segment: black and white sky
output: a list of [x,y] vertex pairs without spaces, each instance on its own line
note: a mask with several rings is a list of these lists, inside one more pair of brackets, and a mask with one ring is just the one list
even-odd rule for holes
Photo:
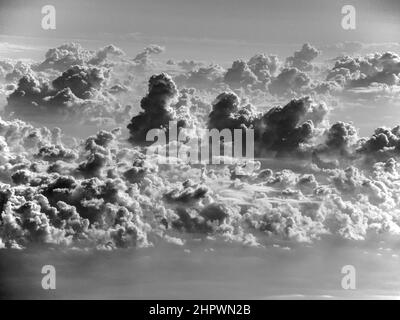
[[[167,57],[208,60],[220,62],[251,54],[256,50],[264,52],[287,53],[304,42],[309,42],[320,46],[345,41],[359,41],[365,43],[382,43],[399,42],[399,31],[400,2],[396,0],[354,0],[350,2],[343,0],[304,0],[300,1],[282,0],[206,0],[202,1],[190,0],[118,0],[114,1],[100,0],[81,1],[75,0],[66,1],[58,0],[49,1],[39,0],[0,0],[0,39],[10,43],[10,48],[0,48],[0,56],[13,55],[18,49],[17,45],[31,46],[32,50],[50,46],[58,41],[77,40],[87,41],[89,46],[112,42],[123,47],[128,53],[137,51],[143,43],[168,44]],[[41,28],[41,7],[47,4],[54,5],[57,11],[57,29],[49,32]],[[341,8],[348,3],[356,7],[357,21],[357,30],[344,30],[341,26],[342,15]]]
[[[37,293],[20,287],[27,274],[15,276],[20,270],[2,259],[15,249],[54,248],[60,255],[60,275],[66,285],[59,296],[84,291],[79,258],[70,269],[69,252],[87,251],[94,268],[106,265],[109,273],[99,269],[92,286],[102,283],[108,293],[111,279],[116,279],[128,297],[142,297],[182,286],[179,296],[191,296],[198,287],[210,298],[223,292],[226,296],[260,297],[273,294],[313,293],[343,295],[337,276],[338,264],[357,264],[371,282],[376,279],[374,265],[364,261],[386,255],[378,271],[382,284],[371,283],[373,289],[380,287],[388,295],[399,294],[398,270],[400,223],[400,0],[27,0],[0,0],[0,289],[6,282],[17,287],[18,297]],[[221,165],[219,155],[204,158],[217,161],[210,165],[185,158],[195,140],[205,136],[203,129],[231,134],[239,131],[238,146],[252,148],[254,157],[248,159],[225,153]],[[132,268],[123,263],[125,254],[104,264],[93,257],[100,251],[117,251],[122,248],[145,248],[145,261],[135,254]],[[44,29],[42,7],[51,4],[55,9],[55,29]],[[344,29],[342,8],[350,4],[355,11],[355,29]],[[153,145],[147,136],[155,130],[169,137],[184,138]],[[205,262],[215,262],[216,256],[226,259],[223,265],[236,266],[231,274],[216,264],[204,269]],[[276,278],[284,270],[290,270],[274,288],[258,280]],[[32,268],[30,261],[42,261],[48,253],[15,264]],[[217,139],[215,150],[224,150],[230,139]],[[211,278],[194,282],[199,270]],[[161,153],[167,149],[175,151],[173,159]],[[244,260],[255,262],[254,269],[246,269]],[[325,283],[322,270],[333,270]],[[244,140],[244,133],[253,133],[253,140]],[[227,249],[228,245],[240,251],[237,256]],[[336,256],[327,256],[332,248],[336,249]],[[34,287],[38,282],[36,276],[30,276]],[[328,290],[314,289],[322,283]],[[188,275],[188,283],[181,279],[182,274]]]

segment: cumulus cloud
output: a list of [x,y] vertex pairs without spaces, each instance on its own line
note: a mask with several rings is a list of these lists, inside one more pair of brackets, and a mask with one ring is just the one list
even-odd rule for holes
[[7,98],[7,104],[4,109],[7,116],[19,117],[26,120],[35,119],[35,121],[45,121],[51,116],[57,115],[70,120],[75,119],[82,123],[95,123],[97,118],[104,122],[109,118],[111,123],[119,120],[130,113],[130,108],[119,103],[107,92],[106,87],[109,81],[110,75],[110,69],[103,67],[73,66],[67,70],[50,82],[46,77],[39,77],[33,73],[29,73],[21,78],[18,82],[17,86],[10,92]]
[[277,77],[272,80],[268,87],[271,94],[281,96],[288,95],[301,94],[306,92],[309,88],[311,80],[307,74],[295,68],[284,68]]
[[148,93],[141,101],[141,108],[144,110],[136,116],[132,118],[128,126],[130,133],[130,141],[137,143],[144,143],[146,140],[146,136],[149,130],[154,129],[161,129],[168,130],[169,122],[174,120],[178,120],[178,127],[181,127],[185,125],[184,119],[178,119],[175,111],[171,106],[172,101],[177,100],[178,90],[174,82],[170,76],[164,73],[158,75],[154,75],[150,78],[148,86]]
[[77,65],[81,66],[88,65],[100,65],[104,64],[109,56],[123,56],[125,52],[113,45],[109,45],[96,51],[92,51],[85,49],[78,43],[67,43],[58,47],[50,49],[46,52],[44,61],[34,67],[40,71],[50,69],[63,72],[73,66]]
[[140,65],[141,66],[145,66],[151,64],[151,56],[160,54],[165,51],[165,48],[158,45],[148,45],[150,46],[144,48],[142,52],[138,53],[134,58],[133,61]]
[[[161,166],[153,163],[136,147],[125,148],[118,139],[120,130],[101,131],[71,149],[62,144],[60,129],[35,128],[20,121],[0,121],[0,130],[2,154],[0,164],[0,238],[5,248],[24,247],[39,243],[70,247],[123,248],[133,246],[150,246],[152,239],[161,238],[184,245],[189,233],[209,235],[227,240],[256,245],[271,239],[300,242],[311,242],[328,235],[355,240],[365,239],[370,234],[383,233],[396,234],[400,233],[400,222],[397,218],[400,188],[397,182],[400,174],[398,163],[392,158],[373,164],[367,174],[356,167],[325,169],[315,169],[310,173],[297,173],[289,169],[280,170],[260,169],[247,173],[247,179],[237,174],[235,179],[241,179],[240,184],[232,182],[232,176],[222,167],[211,170],[200,177],[198,170],[189,166],[185,169]],[[313,104],[309,99],[292,100],[287,106],[274,108],[259,118],[265,126],[264,132],[270,138],[262,141],[271,150],[291,150],[309,138],[311,123],[320,124],[327,110],[324,106]],[[340,123],[327,130],[326,143],[329,147],[339,149],[351,144],[352,128]],[[224,93],[215,102],[214,109],[228,118],[236,115],[242,107],[234,94]],[[164,87],[156,89],[167,94]],[[372,142],[364,142],[370,149]],[[176,180],[178,171],[182,176]]]
[[356,87],[367,87],[374,83],[383,84],[390,86],[399,85],[400,63],[400,56],[391,52],[386,52],[384,53],[377,53],[365,56],[366,57],[354,57],[346,56],[339,59],[327,76],[327,80],[335,81],[347,89],[350,89]]
[[[282,69],[278,57],[261,54],[256,55],[247,60],[236,60],[228,70],[216,65],[205,66],[189,61],[167,65],[171,68],[179,67],[173,79],[163,72],[150,77],[146,93],[139,67],[151,64],[151,55],[162,53],[162,47],[150,46],[132,60],[126,59],[113,67],[112,57],[121,57],[123,52],[112,45],[96,51],[85,50],[78,45],[71,44],[49,50],[43,63],[31,66],[4,62],[0,65],[2,75],[13,74],[9,80],[20,80],[9,89],[7,112],[19,117],[26,113],[42,115],[56,111],[63,115],[71,115],[84,120],[109,118],[120,124],[131,118],[128,130],[104,129],[80,141],[66,138],[60,129],[39,128],[19,120],[0,120],[0,246],[7,248],[27,247],[37,243],[70,247],[86,247],[106,249],[149,246],[160,240],[185,246],[192,236],[237,241],[245,245],[259,245],[272,241],[313,242],[324,236],[361,240],[380,233],[392,235],[400,233],[400,205],[399,128],[378,127],[370,137],[361,138],[354,124],[339,121],[332,124],[328,122],[330,108],[319,100],[318,94],[340,88],[370,87],[376,82],[390,86],[398,84],[399,56],[390,52],[359,57],[341,57],[324,82],[314,81],[316,69],[311,65],[319,52],[307,44],[288,59]],[[156,159],[146,156],[146,134],[152,129],[168,130],[169,121],[177,121],[180,129],[196,136],[198,128],[255,130],[255,165],[250,169],[240,162],[206,167],[185,163],[159,164]],[[134,106],[139,91],[141,111],[131,119],[132,107],[122,106],[120,102],[124,92]],[[311,92],[313,97],[291,98]],[[262,97],[260,105],[254,104],[255,96]],[[278,103],[262,100],[265,96],[274,101],[281,99]],[[267,90],[277,97],[270,97]]]
[[187,71],[191,71],[195,69],[198,69],[203,66],[203,64],[202,62],[198,62],[193,60],[183,60],[178,62],[177,61],[177,65],[183,69]]
[[269,152],[272,155],[282,156],[286,153],[298,152],[303,144],[315,137],[316,132],[322,132],[315,128],[322,123],[329,111],[328,107],[324,104],[315,104],[308,96],[300,99],[294,99],[284,106],[273,107],[263,114],[258,112],[250,105],[240,106],[240,101],[236,94],[230,92],[226,92],[219,95],[213,104],[213,109],[209,116],[208,128],[221,130],[226,129],[241,129],[245,130],[250,128],[254,130],[256,146],[256,154],[261,155]]
[[315,104],[309,97],[298,99],[294,99],[284,106],[273,107],[259,119],[259,123],[256,124],[256,135],[261,143],[261,148],[277,152],[278,156],[289,152],[298,151],[307,141],[313,137],[316,131],[316,127],[322,123],[329,110],[325,104]]
[[279,68],[280,63],[278,57],[273,55],[256,54],[247,61],[239,60],[234,61],[231,67],[226,72],[224,76],[224,82],[229,85],[231,89],[246,88],[265,90],[266,85]]
[[121,49],[113,45],[109,45],[103,48],[102,48],[95,52],[94,57],[89,60],[87,64],[96,65],[100,65],[104,63],[107,59],[108,56],[124,56],[125,54]]
[[252,127],[258,115],[255,110],[251,105],[240,106],[240,101],[238,97],[235,93],[231,92],[224,92],[217,96],[213,104],[211,113],[209,115],[208,127],[211,129],[216,129],[220,130],[227,129],[244,129]]
[[177,188],[167,192],[164,196],[166,200],[170,202],[183,203],[191,203],[199,200],[205,197],[209,190],[206,186],[197,184],[190,180],[187,180],[182,183],[182,188]]
[[313,67],[311,63],[311,61],[318,57],[320,53],[320,51],[308,43],[307,43],[302,46],[301,50],[295,52],[293,56],[287,58],[286,60],[286,64],[290,67],[299,69],[301,71],[311,71]]
[[109,75],[109,70],[100,68],[93,68],[78,66],[73,66],[52,82],[54,88],[59,91],[69,88],[75,96],[82,99],[86,99],[92,97],[94,90],[99,90],[102,86],[106,80]]
[[335,122],[325,133],[325,139],[324,143],[318,150],[319,153],[332,154],[337,154],[346,157],[351,155],[357,145],[359,139],[357,130],[352,124],[341,122]]
[[370,161],[374,163],[378,161],[385,161],[400,154],[400,127],[397,126],[392,129],[383,127],[375,129],[374,133],[370,138],[366,139],[362,139],[360,142],[360,146],[356,152],[363,154]]
[[175,77],[175,81],[182,86],[191,87],[204,90],[205,89],[209,90],[217,86],[221,85],[223,81],[225,70],[221,66],[217,65],[211,65],[207,67],[201,67],[185,74],[182,74]]
[[11,68],[7,68],[3,69],[8,71],[9,72],[4,72],[5,76],[4,75],[5,82],[10,83],[14,83],[19,80],[22,76],[29,74],[31,71],[31,66],[28,64],[21,61],[18,61],[14,64],[13,64]]
[[279,58],[275,55],[270,55],[268,56],[264,54],[257,54],[251,57],[247,63],[249,67],[252,71],[257,77],[259,81],[265,82],[275,74],[278,69],[280,65]]
[[247,87],[253,85],[257,82],[257,78],[255,74],[251,70],[245,61],[241,60],[236,60],[238,61],[234,61],[231,68],[229,68],[224,76],[224,81],[233,88]]
[[175,79],[179,85],[201,89],[208,89],[219,88],[223,89],[223,84],[228,85],[230,89],[259,89],[265,91],[266,85],[275,74],[279,68],[280,64],[278,57],[274,55],[256,54],[247,61],[243,60],[235,60],[230,68],[226,70],[219,66],[214,64],[207,67],[199,66],[196,67],[194,62],[189,64],[185,63],[184,65],[178,64],[185,69],[190,69],[187,73],[181,74],[175,77]]

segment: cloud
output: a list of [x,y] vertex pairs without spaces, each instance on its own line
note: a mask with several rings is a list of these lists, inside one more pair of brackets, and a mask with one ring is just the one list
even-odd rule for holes
[[[399,75],[399,56],[390,52],[358,57],[340,57],[332,70],[314,68],[312,63],[317,54],[313,47],[306,45],[292,56],[282,68],[278,57],[262,54],[255,55],[248,60],[236,60],[228,71],[217,65],[204,66],[188,61],[176,64],[156,64],[151,67],[173,71],[174,78],[159,71],[145,81],[140,66],[151,63],[151,55],[162,53],[157,46],[147,48],[137,56],[137,61],[122,58],[123,52],[111,45],[92,52],[72,44],[50,50],[40,72],[36,65],[8,62],[0,63],[1,75],[13,74],[11,81],[20,80],[3,92],[9,94],[7,109],[10,116],[21,117],[28,113],[39,118],[54,112],[54,119],[64,123],[114,120],[111,124],[124,124],[131,118],[127,130],[106,128],[80,141],[66,137],[61,130],[36,127],[19,120],[0,120],[0,247],[19,248],[40,244],[55,246],[106,249],[150,246],[160,241],[172,242],[184,246],[192,239],[192,232],[198,237],[254,245],[285,241],[290,245],[297,242],[312,242],[324,237],[364,240],[377,234],[398,235],[400,231],[399,142],[399,128],[378,127],[370,137],[361,138],[354,124],[339,121],[328,123],[331,108],[320,100],[342,88],[358,96],[357,88],[369,90],[375,86],[374,81],[394,88],[393,79]],[[199,128],[255,130],[255,166],[248,168],[236,158],[232,163],[205,167],[187,163],[161,164],[154,158],[146,156],[146,135],[149,130],[159,128],[168,132],[169,121],[178,121],[180,129],[189,136],[196,136]],[[132,112],[139,103],[138,97],[145,97],[140,100],[140,111],[132,117]]]
[[51,117],[53,117],[52,121],[58,122],[62,118],[70,120],[75,119],[82,123],[92,124],[96,122],[98,118],[104,124],[108,118],[110,123],[119,121],[130,112],[130,108],[117,103],[115,99],[108,93],[106,87],[110,79],[110,69],[103,67],[73,66],[58,76],[51,82],[45,77],[40,77],[31,72],[24,76],[19,80],[16,88],[8,94],[5,110],[6,116],[15,116],[27,120],[33,120],[45,123]]
[[182,74],[175,77],[174,80],[181,86],[191,87],[202,90],[210,90],[213,88],[220,86],[223,81],[225,70],[221,66],[217,65],[211,65],[207,67],[201,67],[185,74]]
[[183,69],[187,71],[191,71],[195,69],[198,69],[204,65],[202,64],[204,63],[191,60],[184,60],[177,62],[177,65]]
[[311,61],[318,57],[320,53],[320,51],[308,43],[307,43],[302,46],[301,50],[295,52],[293,56],[287,58],[286,61],[287,66],[292,68],[296,68],[300,70],[301,71],[311,71],[313,67],[311,63]]
[[234,89],[236,88],[245,87],[253,85],[257,82],[257,78],[255,74],[251,70],[245,61],[241,60],[236,60],[238,61],[234,61],[231,68],[229,68],[224,76],[224,80],[230,87]]
[[327,76],[327,80],[335,81],[347,89],[358,87],[367,87],[375,83],[385,84],[389,86],[399,85],[400,63],[400,58],[397,54],[390,52],[384,53],[377,53],[363,57],[352,57],[348,56],[340,58]]
[[34,69],[40,71],[51,69],[62,72],[76,65],[82,66],[87,65],[96,65],[98,66],[106,63],[109,56],[122,56],[126,54],[123,51],[113,45],[109,45],[96,51],[92,51],[85,49],[78,43],[67,43],[55,48],[49,49],[45,55],[45,60],[39,64],[35,65]]
[[212,111],[209,116],[208,128],[222,130],[226,128],[231,129],[239,129],[246,130],[250,128],[255,130],[256,155],[264,155],[270,153],[270,156],[280,156],[301,151],[301,146],[313,138],[317,130],[314,128],[323,122],[329,111],[328,107],[323,104],[315,104],[308,96],[300,99],[294,99],[284,106],[273,107],[263,114],[256,112],[254,108],[250,105],[240,106],[240,101],[235,93],[226,92],[219,95],[214,102]]
[[9,83],[13,83],[17,81],[23,76],[31,72],[31,68],[30,65],[21,61],[18,61],[14,63],[6,62],[8,61],[3,61],[1,69],[4,71],[0,72],[4,75],[4,78],[5,82]]
[[197,184],[190,180],[187,180],[182,183],[182,188],[177,188],[167,192],[164,196],[166,201],[184,204],[191,203],[198,201],[205,197],[209,191],[209,190],[206,186]]
[[95,91],[100,89],[104,84],[109,76],[109,70],[101,68],[92,68],[80,66],[73,66],[52,82],[53,86],[56,90],[60,91],[64,89],[69,88],[76,97],[83,99],[87,99],[92,97]]
[[256,136],[259,140],[260,148],[266,150],[277,152],[277,156],[281,156],[289,153],[301,151],[301,146],[313,138],[316,131],[316,127],[322,123],[329,110],[325,104],[315,104],[308,96],[300,99],[294,99],[284,106],[273,107],[260,118],[259,122],[255,124],[256,130]]
[[345,157],[349,156],[354,150],[357,145],[359,138],[358,133],[356,129],[352,124],[341,122],[336,122],[326,131],[324,144],[323,146],[319,146],[318,153],[330,154],[334,154]]
[[148,86],[148,93],[141,101],[141,108],[144,110],[136,116],[132,118],[128,126],[130,133],[130,141],[137,143],[144,143],[146,140],[146,136],[149,130],[154,129],[163,129],[167,130],[169,126],[169,121],[178,120],[178,127],[184,126],[184,119],[177,119],[175,111],[171,107],[172,102],[177,99],[178,90],[174,82],[169,75],[163,73],[158,75],[154,75],[150,78]]
[[233,62],[231,67],[226,70],[217,65],[211,65],[207,67],[203,67],[200,65],[196,66],[194,62],[183,65],[184,69],[190,69],[187,73],[176,76],[175,79],[179,85],[201,89],[207,89],[209,90],[217,87],[223,89],[223,83],[227,84],[230,89],[239,89],[241,88],[265,90],[265,86],[276,72],[280,66],[280,62],[277,56],[261,54],[256,54],[247,61],[243,60],[236,60]]
[[[400,188],[397,182],[400,176],[397,161],[391,158],[368,167],[368,174],[354,166],[328,169],[308,167],[309,173],[295,172],[289,169],[260,171],[259,167],[243,176],[237,175],[234,182],[224,166],[205,171],[201,178],[198,169],[186,165],[186,169],[161,166],[149,159],[135,147],[128,148],[118,139],[120,130],[100,131],[78,145],[67,147],[62,142],[60,129],[51,131],[45,128],[35,128],[20,121],[1,121],[0,123],[0,146],[2,150],[0,161],[0,205],[2,209],[0,224],[0,238],[5,247],[27,247],[34,244],[44,244],[71,247],[120,248],[150,246],[152,240],[162,237],[169,243],[171,237],[184,246],[189,233],[208,235],[226,240],[256,245],[275,239],[296,242],[311,242],[328,235],[361,241],[371,234],[380,233],[399,234],[400,222],[397,218]],[[325,106],[312,103],[310,99],[293,100],[283,107],[276,107],[252,121],[261,125],[262,142],[267,150],[285,152],[298,148],[313,135],[312,127],[322,123],[327,111]],[[357,144],[355,134],[350,126],[339,122],[328,129],[324,143],[331,149],[339,149]],[[234,93],[224,93],[214,102],[214,110],[224,119],[234,118],[243,108]],[[162,100],[178,94],[167,76],[154,76],[148,94]],[[396,144],[396,132],[377,130],[376,135],[383,133]],[[364,141],[362,145],[369,146],[368,151],[356,151],[371,153],[373,143]],[[373,149],[384,150],[385,146],[379,144]]]
[[309,90],[309,86],[311,82],[311,80],[308,75],[301,71],[295,68],[284,68],[277,77],[272,80],[268,87],[271,94],[281,96],[287,95],[291,95],[305,93]]
[[240,106],[240,102],[238,97],[235,93],[231,92],[224,92],[217,96],[213,104],[211,113],[209,115],[208,128],[213,129],[217,129],[221,131],[224,129],[244,129],[252,127],[258,115],[254,109],[251,105]]
[[149,46],[144,48],[142,52],[138,53],[134,58],[133,61],[141,66],[151,65],[151,56],[160,54],[165,51],[165,48],[158,45],[150,45]]
[[94,57],[89,60],[87,64],[94,65],[100,65],[104,63],[107,59],[108,56],[124,56],[125,54],[121,49],[113,45],[109,45],[105,47],[100,49],[95,53]]
[[279,58],[275,55],[270,55],[268,56],[264,54],[257,54],[251,57],[247,63],[249,67],[252,71],[257,77],[259,81],[265,82],[275,74],[278,69],[280,65]]

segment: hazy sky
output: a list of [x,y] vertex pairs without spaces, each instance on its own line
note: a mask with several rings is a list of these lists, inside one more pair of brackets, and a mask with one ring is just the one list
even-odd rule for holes
[[[289,52],[302,43],[324,44],[355,40],[363,42],[400,42],[400,0],[275,0],[113,0],[0,0],[0,34],[13,37],[1,37],[0,41],[48,46],[72,39],[80,39],[119,44],[127,51],[137,51],[143,44],[156,43],[167,46],[167,53],[181,58],[188,57],[210,59],[226,57],[234,51],[236,57],[260,50],[279,53],[287,47]],[[46,4],[53,4],[57,11],[57,29],[53,31],[41,30],[41,7]],[[353,31],[346,31],[341,28],[341,7],[346,4],[353,4],[357,11],[357,29]],[[21,36],[30,38],[21,40]]]

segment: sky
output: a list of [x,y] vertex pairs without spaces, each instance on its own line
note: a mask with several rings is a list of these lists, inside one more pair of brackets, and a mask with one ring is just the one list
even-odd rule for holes
[[[93,298],[93,292],[98,291],[112,296],[146,298],[151,293],[196,298],[196,292],[215,299],[224,294],[236,299],[240,294],[250,298],[309,296],[344,296],[338,278],[342,265],[356,265],[360,276],[360,290],[375,289],[374,294],[397,295],[400,284],[398,269],[400,228],[400,110],[400,0],[54,0],[0,0],[0,214],[0,296],[42,297],[45,291],[36,292],[38,265],[56,262],[60,291],[52,298],[78,297]],[[180,151],[177,166],[160,155],[152,157],[153,152],[179,147],[192,153],[193,142],[209,141],[202,128],[232,132],[238,128],[254,131],[254,144],[242,141],[247,151],[253,144],[256,162],[239,159],[228,165],[206,165],[184,159]],[[15,259],[18,250],[5,254],[2,249],[21,249],[40,244],[58,247],[57,256],[31,252],[23,259]],[[179,141],[160,147],[161,140],[173,120],[184,126]],[[41,26],[43,5],[53,5],[56,10],[56,30],[43,30]],[[344,30],[341,25],[343,6],[350,4],[356,8],[356,30]],[[137,251],[122,250],[111,259],[86,255],[91,247],[99,252],[132,247],[143,247],[142,255]],[[152,148],[144,149],[146,134],[164,127]],[[67,255],[65,248],[85,248],[85,255]],[[359,297],[367,296],[367,291],[352,291]],[[223,150],[231,149],[225,136]],[[33,59],[33,63],[20,63],[19,59]],[[179,247],[179,255],[169,248],[173,246]],[[256,255],[246,247],[263,251]],[[235,131],[234,152],[238,145]],[[211,61],[223,66],[208,66]],[[213,158],[227,163],[225,157]],[[69,41],[77,44],[60,46]]]
[[[307,41],[317,45],[347,41],[360,41],[366,43],[399,42],[400,0],[352,0],[351,2],[342,0],[305,0],[301,1],[277,0],[146,0],[118,0],[112,1],[100,0],[70,1],[52,0],[0,0],[0,41],[5,41],[11,44],[44,48],[77,39],[95,48],[106,43],[112,43],[122,46],[127,53],[136,52],[144,45],[155,43],[167,46],[166,57],[202,59],[218,61],[251,54],[255,51],[266,51],[279,54],[285,54],[293,51],[298,45]],[[56,30],[42,30],[41,25],[41,7],[47,3],[56,7],[57,26]],[[357,30],[343,30],[341,26],[342,15],[341,7],[350,3],[356,8]]]

